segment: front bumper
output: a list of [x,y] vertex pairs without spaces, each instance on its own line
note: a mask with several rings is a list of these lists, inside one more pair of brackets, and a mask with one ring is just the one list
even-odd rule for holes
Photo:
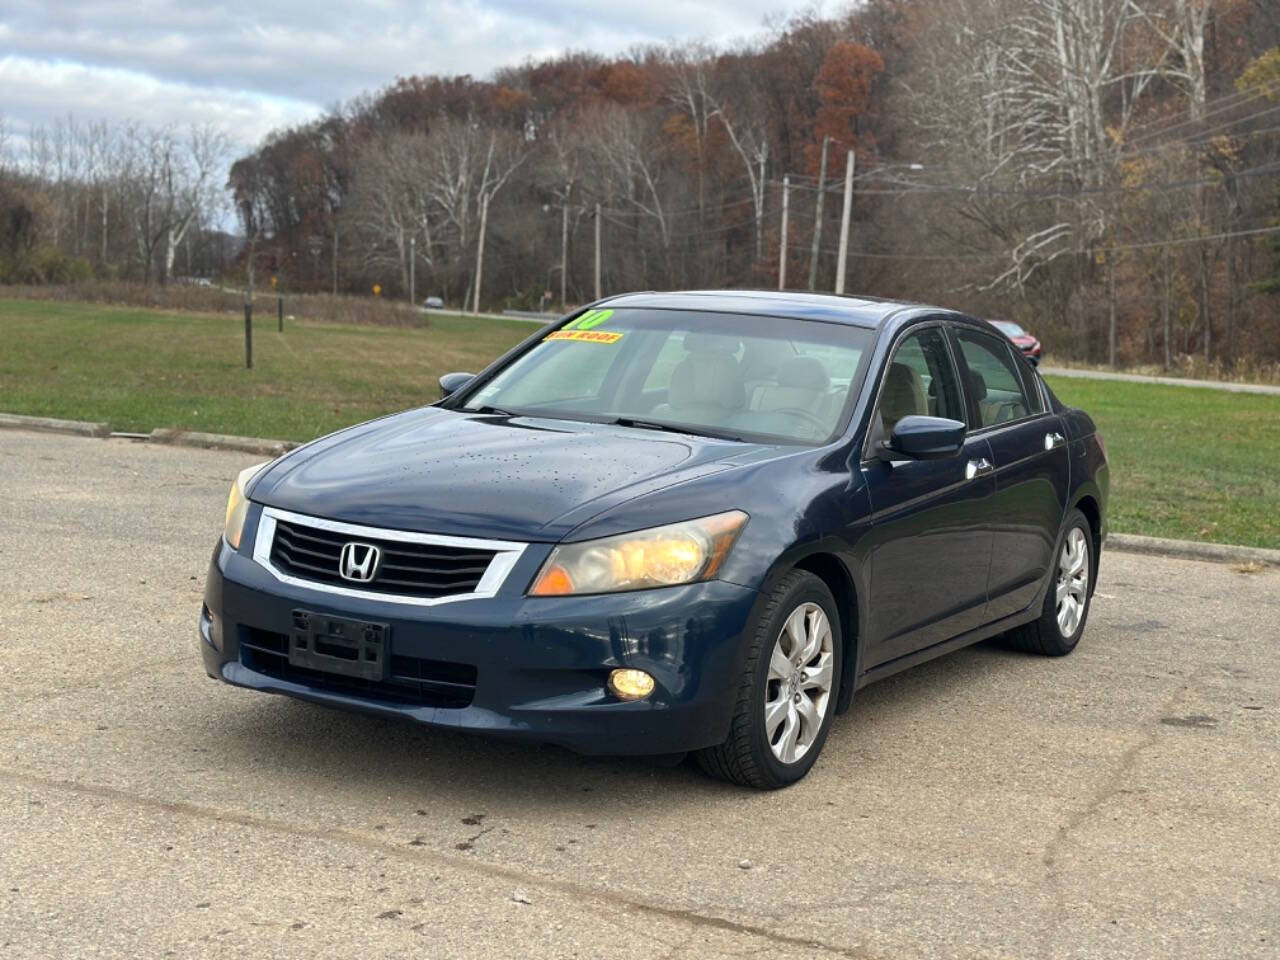
[[[324,588],[283,583],[243,551],[234,551],[220,539],[210,565],[200,626],[200,646],[206,673],[230,684],[384,716],[394,716],[445,728],[558,744],[586,754],[656,754],[680,752],[721,743],[727,736],[743,654],[741,641],[757,592],[724,581],[600,596],[530,598],[522,595],[529,571],[539,565],[549,548],[532,551],[498,595],[425,607],[328,594]],[[287,669],[287,657],[262,657],[262,637],[288,637],[298,608],[335,616],[389,623],[391,656],[461,666],[475,679],[466,706],[413,701],[377,684],[358,687],[344,681]],[[658,682],[655,692],[643,702],[622,702],[613,697],[604,686],[610,669],[629,666],[650,672]]]

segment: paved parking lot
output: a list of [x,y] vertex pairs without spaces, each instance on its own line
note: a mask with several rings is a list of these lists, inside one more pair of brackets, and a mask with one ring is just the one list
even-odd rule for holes
[[835,727],[819,766],[798,787],[760,794],[709,781],[693,770],[514,746],[341,713],[210,682],[197,663],[195,628],[204,575],[231,479],[252,457],[118,442],[0,431],[0,957],[722,957],[1280,957],[1280,572],[1107,553],[1088,633],[1075,656],[1052,662],[981,645],[867,689]]

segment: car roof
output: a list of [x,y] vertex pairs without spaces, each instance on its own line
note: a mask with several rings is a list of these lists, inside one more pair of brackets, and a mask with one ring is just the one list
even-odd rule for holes
[[732,290],[696,290],[686,291],[629,293],[607,298],[602,303],[618,306],[792,317],[842,323],[865,328],[877,328],[896,315],[904,312],[953,313],[920,304],[867,297],[792,291]]

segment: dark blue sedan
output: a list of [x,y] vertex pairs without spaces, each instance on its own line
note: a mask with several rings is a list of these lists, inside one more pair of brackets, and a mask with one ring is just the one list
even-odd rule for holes
[[776,788],[801,778],[817,760],[833,720],[869,682],[996,634],[1025,651],[1069,654],[1084,630],[1106,528],[1108,471],[1103,441],[1086,413],[1065,407],[1005,337],[966,315],[925,306],[818,295],[724,291],[612,297],[535,334],[480,373],[442,377],[443,401],[342,430],[240,475],[230,495],[224,534],[214,551],[199,628],[205,671],[233,685],[454,729],[548,742],[591,753],[672,755],[693,751],[707,772],[753,787]]

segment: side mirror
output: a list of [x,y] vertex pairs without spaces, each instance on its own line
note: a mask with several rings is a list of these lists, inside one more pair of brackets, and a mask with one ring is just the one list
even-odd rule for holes
[[965,423],[945,418],[917,415],[910,415],[901,418],[894,427],[889,441],[883,445],[882,453],[905,459],[941,459],[958,454],[963,446],[967,429]]
[[475,374],[464,372],[451,372],[439,377],[439,385],[442,399],[446,398],[468,384],[474,378]]

